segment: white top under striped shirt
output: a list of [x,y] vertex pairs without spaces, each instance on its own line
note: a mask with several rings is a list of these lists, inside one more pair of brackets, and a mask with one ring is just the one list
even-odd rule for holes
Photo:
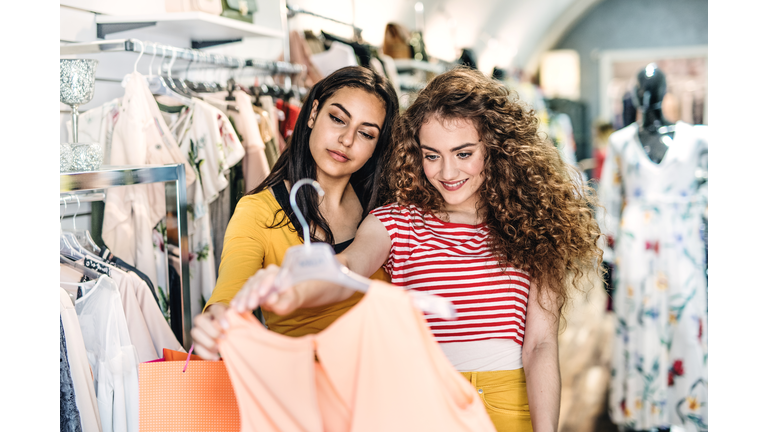
[[526,311],[530,281],[528,273],[511,267],[504,273],[490,250],[488,243],[488,230],[485,225],[471,225],[445,222],[413,205],[404,207],[394,203],[371,211],[387,228],[392,244],[386,267],[393,284],[409,289],[416,289],[449,298],[457,309],[458,319],[451,321],[427,317],[427,321],[438,342],[443,343],[478,341],[493,339],[510,339],[522,347],[524,336]]

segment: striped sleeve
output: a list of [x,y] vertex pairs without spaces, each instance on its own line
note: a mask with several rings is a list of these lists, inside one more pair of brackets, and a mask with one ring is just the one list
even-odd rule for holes
[[407,224],[404,217],[407,213],[407,209],[395,203],[374,209],[369,213],[374,215],[386,228],[390,238],[392,246],[385,267],[386,272],[391,276],[393,271],[396,260],[393,250],[396,243],[401,245],[405,244],[407,248],[407,241],[409,237],[407,234]]

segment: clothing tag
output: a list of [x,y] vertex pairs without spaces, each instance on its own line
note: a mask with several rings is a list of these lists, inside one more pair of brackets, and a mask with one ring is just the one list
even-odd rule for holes
[[95,270],[100,273],[105,275],[110,276],[110,268],[106,264],[98,262],[93,260],[88,257],[84,257],[84,263],[85,267]]

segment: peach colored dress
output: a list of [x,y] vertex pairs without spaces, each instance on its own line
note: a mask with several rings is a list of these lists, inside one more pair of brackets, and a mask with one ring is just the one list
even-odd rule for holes
[[361,301],[321,333],[293,338],[267,331],[251,314],[240,315],[230,310],[226,313],[230,328],[218,343],[237,397],[243,431],[304,431],[308,432],[365,431],[496,431],[473,385],[451,366],[432,335],[421,312],[414,307],[407,293],[398,288],[375,280]]

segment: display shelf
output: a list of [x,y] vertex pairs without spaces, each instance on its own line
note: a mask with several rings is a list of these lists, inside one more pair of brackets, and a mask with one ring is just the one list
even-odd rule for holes
[[[187,208],[185,165],[181,164],[167,165],[121,166],[102,166],[98,171],[60,173],[60,194],[66,194],[71,192],[108,189],[114,187],[158,183],[165,183],[167,217],[175,220],[178,227],[178,236],[176,244],[181,251],[188,251]],[[180,319],[182,331],[181,341],[186,350],[191,346],[191,331],[192,323],[189,287],[189,253],[180,253],[181,267],[181,286],[177,297],[181,300],[181,317],[171,316],[172,327],[176,326]],[[166,287],[170,288],[166,278]],[[165,248],[167,258],[167,248]]]
[[192,48],[203,48],[223,43],[236,42],[240,41],[245,37],[261,37],[282,38],[286,37],[282,31],[215,15],[199,12],[180,12],[159,14],[126,16],[96,15],[97,37],[104,39],[108,35],[146,27],[152,27],[152,31],[161,34],[171,34],[175,36],[188,38],[192,43]]

